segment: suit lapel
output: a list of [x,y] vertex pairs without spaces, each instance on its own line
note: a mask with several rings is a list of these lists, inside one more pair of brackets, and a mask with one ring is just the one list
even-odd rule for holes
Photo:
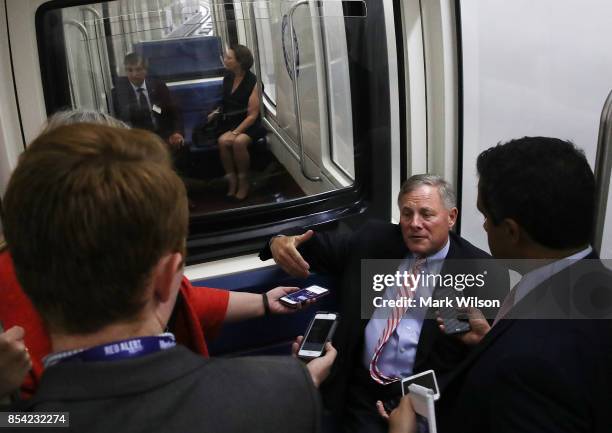
[[501,320],[491,329],[479,344],[477,344],[463,361],[457,368],[453,369],[446,379],[446,386],[442,386],[446,388],[459,378],[479,357],[487,348],[509,329],[515,322],[515,320]]
[[149,98],[149,101],[151,105],[151,108],[154,104],[155,96],[156,96],[155,89],[152,82],[150,80],[146,80],[146,85]]
[[126,92],[128,96],[129,104],[132,105],[136,104],[138,103],[136,95],[136,93],[133,88],[130,82],[128,81]]
[[[364,345],[365,329],[370,319],[361,319],[361,298],[359,295],[359,290],[361,278],[357,277],[351,284],[357,284],[357,290],[351,293],[354,296],[348,296],[346,306],[346,314],[352,314],[352,317],[346,317],[342,319],[335,335],[341,334],[341,328],[346,327],[345,335],[347,335],[346,348],[350,353],[345,357],[357,356],[361,359]],[[358,254],[357,258],[353,257],[357,262],[350,267],[348,271],[355,275],[360,275],[361,269],[361,260],[366,259],[387,259],[402,260],[408,255],[409,251],[405,245],[399,226],[395,225],[393,230],[385,231],[385,234],[380,236],[381,241],[375,245],[370,243],[363,249],[364,255]],[[360,350],[358,354],[354,354],[356,350]],[[343,357],[342,353],[339,356]]]
[[[437,323],[434,318],[431,318],[428,312],[422,326],[417,347],[417,351],[414,364],[415,370],[418,370],[419,366],[428,359],[436,340],[441,337]],[[449,268],[447,260],[457,258],[457,248],[456,243],[449,233],[449,250],[443,264],[440,275],[444,275],[449,272],[448,268]],[[433,297],[435,298],[439,288],[435,287]]]

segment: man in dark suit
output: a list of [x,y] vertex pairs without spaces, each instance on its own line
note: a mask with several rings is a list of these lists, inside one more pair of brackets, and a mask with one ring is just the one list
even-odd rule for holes
[[147,77],[147,60],[135,53],[128,53],[124,59],[124,65],[127,77],[119,77],[112,92],[114,115],[132,127],[144,129],[154,132],[167,141],[174,150],[180,148],[184,143],[182,117],[173,100],[166,84],[159,80]]
[[[386,425],[378,415],[376,405],[377,400],[389,400],[401,395],[398,379],[432,368],[440,376],[450,373],[465,357],[471,349],[455,337],[441,333],[436,325],[433,308],[425,309],[409,308],[394,329],[390,330],[390,336],[381,346],[379,339],[386,332],[387,320],[366,319],[362,313],[361,274],[363,259],[403,259],[406,269],[413,269],[420,258],[426,261],[421,271],[436,274],[478,273],[473,269],[466,269],[468,259],[472,266],[479,258],[487,271],[487,285],[480,290],[487,297],[503,299],[508,289],[508,276],[501,268],[495,267],[487,254],[450,231],[455,224],[458,212],[452,187],[437,175],[418,175],[410,178],[403,184],[398,197],[400,212],[400,224],[371,221],[353,234],[321,233],[299,230],[272,238],[268,246],[260,255],[261,259],[273,258],[290,275],[306,277],[310,270],[342,277],[339,296],[341,320],[334,337],[334,345],[338,350],[338,358],[328,379],[322,386],[326,406],[348,431],[386,431]],[[465,289],[464,295],[479,296],[479,289]],[[419,287],[416,294],[425,296]],[[435,288],[434,297],[442,288]]]
[[81,432],[274,432],[278,431],[307,432],[318,431],[320,410],[317,392],[313,385],[324,379],[333,361],[333,349],[305,366],[293,358],[206,359],[176,344],[174,335],[165,331],[175,304],[183,273],[188,217],[186,189],[172,167],[167,147],[156,135],[140,130],[126,130],[88,123],[59,127],[40,136],[24,151],[12,176],[5,196],[4,231],[22,287],[44,320],[51,337],[52,353],[45,358],[45,369],[36,395],[15,410],[69,412],[70,429]]
[[478,206],[485,218],[484,226],[492,254],[500,259],[521,259],[509,263],[523,276],[505,300],[492,327],[459,369],[455,371],[444,389],[437,408],[439,432],[609,432],[612,425],[612,325],[612,275],[601,263],[589,244],[593,226],[595,187],[594,176],[583,153],[569,142],[545,137],[525,137],[484,151],[478,158],[479,185]]

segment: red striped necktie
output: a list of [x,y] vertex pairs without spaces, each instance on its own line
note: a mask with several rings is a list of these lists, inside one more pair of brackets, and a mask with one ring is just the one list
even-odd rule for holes
[[[387,376],[380,371],[377,365],[379,357],[383,350],[385,345],[393,334],[408,308],[407,302],[403,302],[392,310],[390,315],[387,320],[385,328],[379,339],[370,364],[370,374],[373,380],[380,384],[385,385],[399,380],[399,378],[391,377]],[[417,287],[411,287],[409,283],[408,285],[399,286],[397,292],[399,298],[412,299],[415,295]],[[414,261],[409,273],[416,277],[421,271],[427,259],[422,257],[417,257]],[[414,280],[408,279],[409,282]]]

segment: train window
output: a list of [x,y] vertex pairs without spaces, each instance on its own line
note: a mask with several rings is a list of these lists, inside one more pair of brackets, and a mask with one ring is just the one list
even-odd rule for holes
[[281,47],[275,45],[272,35],[280,33],[280,17],[271,15],[276,9],[270,8],[268,4],[263,4],[262,7],[255,7],[254,12],[256,35],[259,42],[258,46],[260,74],[261,78],[264,98],[264,103],[270,112],[275,115],[276,99],[276,85],[275,62],[274,52],[280,53]]
[[[349,60],[349,25],[355,31],[367,17],[363,0],[335,1],[279,1],[153,0],[77,1],[56,0],[43,4],[36,13],[36,24],[44,89],[48,114],[66,107],[94,109],[110,113],[132,126],[152,130],[165,139],[173,155],[175,167],[187,186],[191,211],[190,251],[204,251],[213,244],[242,244],[251,236],[239,234],[257,227],[258,238],[279,228],[277,223],[355,204],[360,184],[358,162],[368,154],[356,151],[354,134],[360,127],[354,123],[356,100],[354,71],[359,68]],[[347,17],[346,10],[359,11],[358,16]],[[243,248],[235,246],[225,252],[230,255]]]

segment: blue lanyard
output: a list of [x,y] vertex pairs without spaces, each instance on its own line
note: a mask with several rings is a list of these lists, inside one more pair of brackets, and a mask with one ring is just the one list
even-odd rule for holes
[[43,361],[46,368],[59,363],[72,362],[86,362],[109,361],[119,360],[144,356],[150,354],[176,346],[176,340],[174,335],[170,333],[165,333],[160,335],[135,338],[117,341],[81,350],[80,349],[52,354],[45,357]]

